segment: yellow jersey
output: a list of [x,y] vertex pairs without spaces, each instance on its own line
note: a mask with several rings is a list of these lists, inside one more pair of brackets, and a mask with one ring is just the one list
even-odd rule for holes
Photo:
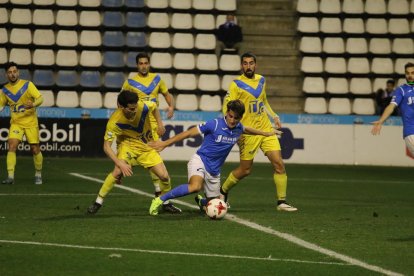
[[128,119],[123,115],[122,109],[118,108],[111,116],[108,121],[106,128],[104,139],[106,141],[112,142],[116,139],[118,145],[125,144],[132,149],[151,149],[146,143],[153,140],[149,115],[157,108],[155,103],[149,102],[138,101],[137,106],[137,112],[134,118]]
[[138,74],[131,78],[127,79],[124,83],[122,87],[123,90],[128,90],[134,92],[138,94],[140,100],[146,101],[150,101],[154,102],[159,105],[158,97],[160,92],[164,95],[168,94],[168,89],[165,83],[158,74],[152,73],[148,73],[147,77],[143,77]]
[[231,83],[223,105],[223,114],[227,113],[227,103],[232,100],[241,100],[244,104],[245,108],[245,112],[241,122],[243,125],[264,131],[272,131],[272,125],[268,115],[277,116],[268,103],[266,95],[266,85],[265,78],[259,74],[255,74],[253,78],[250,79],[243,75],[240,76]]
[[10,124],[14,124],[24,128],[38,127],[38,119],[36,109],[36,107],[31,108],[26,110],[24,106],[29,100],[34,102],[43,96],[32,82],[25,80],[19,79],[15,84],[7,83],[2,89],[2,93],[0,93],[0,108],[9,105],[10,107],[11,119]]

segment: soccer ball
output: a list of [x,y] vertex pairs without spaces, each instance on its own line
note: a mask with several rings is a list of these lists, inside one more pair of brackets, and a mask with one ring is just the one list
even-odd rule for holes
[[221,219],[226,215],[227,211],[227,205],[223,200],[217,198],[210,200],[207,204],[206,209],[206,213],[209,218],[214,219],[216,220]]

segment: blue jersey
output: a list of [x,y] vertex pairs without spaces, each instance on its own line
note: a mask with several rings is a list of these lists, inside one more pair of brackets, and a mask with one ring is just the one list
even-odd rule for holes
[[222,165],[229,154],[233,146],[236,144],[244,130],[243,124],[239,123],[232,129],[229,128],[224,118],[219,118],[210,120],[202,124],[198,125],[199,132],[205,136],[202,144],[197,153],[201,158],[208,173],[214,176],[219,175]]
[[414,87],[407,84],[403,84],[394,91],[393,96],[391,102],[392,103],[398,106],[400,110],[403,123],[403,138],[410,135],[414,135]]

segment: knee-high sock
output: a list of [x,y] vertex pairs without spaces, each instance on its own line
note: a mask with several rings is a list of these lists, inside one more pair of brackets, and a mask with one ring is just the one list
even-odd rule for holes
[[274,174],[273,177],[276,188],[276,196],[277,200],[284,200],[286,199],[287,181],[287,175],[285,174]]
[[43,156],[41,152],[37,153],[39,154],[33,155],[34,166],[37,174],[40,174],[42,170],[43,160]]
[[223,182],[222,188],[223,192],[227,193],[228,192],[239,182],[239,179],[236,178],[233,174],[234,173],[230,173],[228,177],[224,183]]
[[7,154],[7,158],[6,159],[8,175],[9,178],[14,178],[14,175],[16,163],[16,152],[10,152],[10,150]]
[[189,184],[182,184],[162,195],[160,198],[163,202],[168,200],[171,199],[181,197],[189,194]]
[[161,187],[160,189],[161,183],[161,182],[157,175],[150,170],[149,172],[154,186],[155,192],[156,194],[161,192]]
[[101,204],[102,204],[103,200],[106,196],[112,189],[115,183],[116,179],[112,174],[113,173],[109,173],[104,182],[98,194],[97,202]]

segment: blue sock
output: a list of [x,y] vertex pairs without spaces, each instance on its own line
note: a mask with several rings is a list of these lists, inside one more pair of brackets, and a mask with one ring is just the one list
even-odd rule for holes
[[188,184],[183,184],[178,186],[161,196],[160,197],[160,198],[163,202],[167,200],[184,196],[189,194]]
[[202,198],[200,201],[201,206],[206,206],[208,202],[207,198]]

